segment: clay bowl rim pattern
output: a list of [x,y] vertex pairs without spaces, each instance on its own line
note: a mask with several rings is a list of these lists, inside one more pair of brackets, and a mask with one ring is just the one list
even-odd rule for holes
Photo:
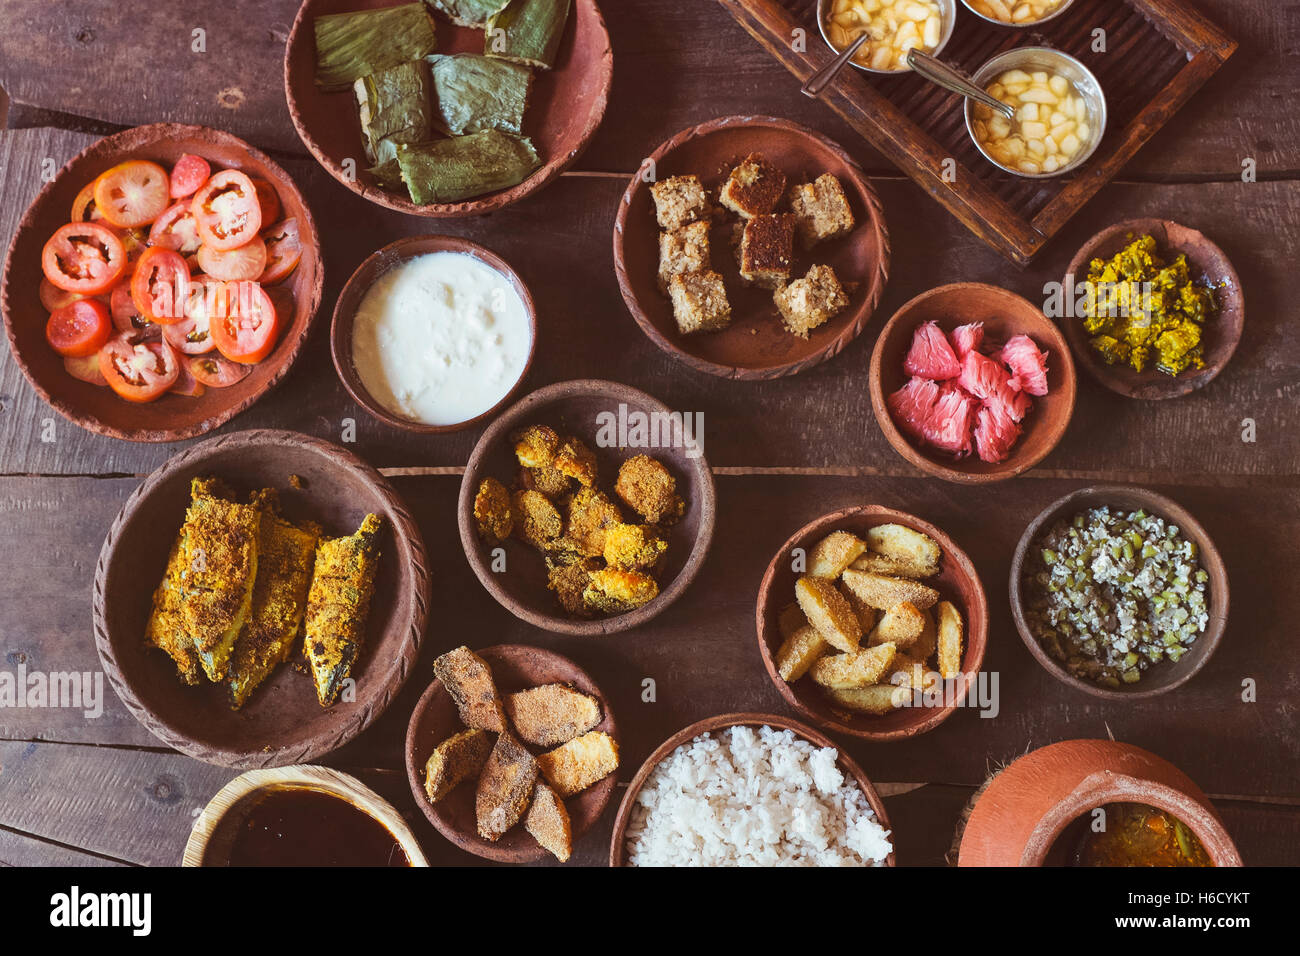
[[1158,252],[1168,260],[1180,252],[1188,255],[1192,278],[1208,278],[1214,285],[1218,309],[1205,325],[1206,368],[1194,373],[1170,376],[1153,368],[1139,374],[1126,366],[1107,365],[1092,349],[1080,318],[1064,318],[1065,333],[1078,363],[1100,384],[1121,396],[1146,400],[1163,400],[1184,396],[1207,385],[1221,373],[1236,352],[1243,334],[1246,308],[1244,291],[1237,271],[1223,250],[1202,232],[1172,220],[1149,217],[1123,221],[1099,231],[1080,247],[1066,270],[1068,290],[1070,276],[1076,285],[1086,279],[1090,260],[1114,255],[1133,237],[1151,234],[1157,241]]
[[[794,375],[835,357],[861,334],[874,315],[888,282],[891,250],[888,228],[878,195],[862,167],[842,147],[818,131],[779,117],[759,115],[722,116],[682,130],[658,146],[633,176],[619,203],[613,234],[613,252],[617,279],[625,305],[644,334],[666,353],[697,371],[733,380],[756,381]],[[837,242],[862,242],[858,230],[869,229],[880,251],[862,301],[847,314],[830,319],[830,323],[845,323],[838,333],[819,348],[798,359],[771,364],[729,365],[698,356],[689,347],[689,336],[662,332],[647,312],[642,301],[663,300],[656,287],[654,274],[634,275],[627,262],[626,239],[628,219],[634,203],[652,209],[648,183],[642,178],[647,163],[652,162],[657,172],[667,157],[689,142],[715,134],[747,129],[767,129],[804,142],[810,155],[827,152],[847,171],[846,193],[856,193],[855,206],[864,208],[868,218],[858,220],[852,234]],[[761,317],[760,322],[781,322],[773,305],[771,315]],[[787,332],[792,348],[804,342]],[[652,213],[649,226],[658,234],[658,224]],[[717,249],[717,255],[731,255],[730,250]],[[850,302],[862,292],[859,288],[850,297]],[[697,172],[707,177],[717,171]],[[733,316],[733,325],[742,319]]]
[[[528,375],[536,352],[537,336],[537,316],[535,302],[527,286],[517,272],[498,254],[476,242],[456,236],[442,235],[420,235],[400,238],[384,246],[370,255],[356,268],[339,294],[332,317],[330,332],[330,349],[335,370],[349,395],[373,417],[382,423],[417,434],[443,434],[467,429],[495,415],[515,396]],[[527,317],[530,336],[529,350],[521,373],[502,397],[490,409],[462,422],[438,425],[419,422],[404,417],[388,409],[372,396],[366,388],[352,360],[352,347],[356,310],[373,284],[389,271],[419,256],[439,252],[451,252],[470,256],[491,268],[507,281],[521,299]]]
[[[72,157],[40,191],[26,210],[11,240],[0,282],[0,300],[10,352],[34,391],[64,418],[87,431],[117,439],[141,442],[172,442],[199,436],[224,424],[255,403],[286,376],[303,349],[321,301],[324,285],[324,267],[318,230],[306,200],[291,176],[272,158],[235,135],[209,127],[172,123],[155,123],[132,128],[98,139]],[[228,151],[239,156],[234,166],[269,180],[276,188],[285,212],[299,218],[302,259],[292,275],[267,290],[296,289],[294,322],[282,335],[271,355],[240,382],[226,388],[210,389],[199,398],[168,394],[151,403],[135,405],[117,397],[110,389],[78,381],[63,369],[62,362],[45,344],[43,332],[48,312],[37,302],[41,248],[55,229],[69,221],[67,207],[53,205],[56,194],[77,191],[68,185],[70,178],[83,185],[117,163],[132,158],[156,158],[192,151],[225,168],[233,164],[213,159],[213,150]],[[50,356],[39,356],[38,370],[27,353],[43,347]],[[124,423],[109,423],[100,408],[111,402],[112,419],[125,419]],[[26,325],[34,316],[40,316],[39,331],[29,333]],[[210,407],[203,418],[195,418],[196,409]],[[169,417],[185,423],[172,424]]]
[[381,824],[402,848],[411,867],[428,867],[428,861],[414,833],[395,807],[353,776],[331,768],[303,764],[281,767],[249,770],[230,781],[209,800],[192,828],[183,853],[181,867],[229,866],[228,860],[206,862],[205,857],[209,846],[222,828],[228,816],[245,802],[276,791],[307,790],[327,793],[343,800]]
[[[1218,867],[1242,867],[1241,856],[1210,798],[1182,770],[1158,755],[1129,743],[1094,739],[1070,739],[1043,746],[1017,758],[991,779],[974,803],[964,827],[958,852],[958,866],[1047,866],[1065,832],[1088,811],[1110,802],[1138,802],[1166,811],[1192,829]],[[992,844],[979,836],[986,831],[996,835]],[[1025,820],[1036,811],[1041,811],[1034,821]]]
[[[910,464],[928,474],[959,484],[987,484],[1013,478],[1040,464],[1055,449],[1067,431],[1077,403],[1077,375],[1068,342],[1059,327],[1023,296],[987,283],[961,282],[938,286],[919,294],[900,307],[886,324],[877,339],[870,360],[869,387],[874,415],[889,444]],[[896,426],[886,403],[886,379],[896,380],[899,387],[908,379],[901,366],[920,318],[934,318],[924,311],[949,298],[965,299],[973,292],[990,298],[989,313],[996,299],[1002,302],[1000,316],[1017,310],[1012,322],[1014,332],[1028,334],[1040,348],[1048,349],[1049,395],[1033,398],[1033,407],[1025,419],[1029,424],[1004,462],[994,464],[984,463],[973,453],[960,460],[941,452],[922,449]],[[945,330],[985,316],[985,312],[961,311],[960,304],[938,321]],[[1026,451],[1032,429],[1043,429],[1044,438],[1036,452]],[[883,359],[886,351],[897,353],[897,367],[886,374]]]
[[[780,696],[802,717],[827,730],[876,741],[905,739],[928,733],[952,716],[982,669],[988,641],[989,613],[987,598],[977,570],[965,552],[944,531],[917,516],[881,505],[867,504],[840,509],[809,522],[788,538],[769,561],[760,584],[755,612],[756,638],[765,669]],[[778,621],[781,608],[795,602],[793,571],[787,573],[790,551],[798,546],[808,550],[830,532],[842,529],[860,535],[869,527],[896,522],[931,536],[943,551],[940,580],[949,569],[966,582],[972,597],[953,592],[952,584],[941,590],[941,599],[954,601],[963,618],[962,672],[956,680],[952,700],[941,708],[900,708],[886,715],[853,715],[846,720],[834,715],[827,704],[824,711],[811,706],[805,698],[818,701],[817,691],[806,683],[811,677],[792,683],[779,676],[774,655],[781,642]],[[791,575],[789,590],[784,594],[774,591],[778,576]],[[936,587],[936,577],[924,581]]]
[[[479,215],[502,209],[549,185],[576,162],[589,145],[601,123],[608,104],[613,76],[613,53],[607,28],[595,0],[574,0],[560,49],[562,55],[573,46],[579,16],[603,49],[589,64],[569,63],[569,69],[585,68],[595,74],[594,91],[589,112],[580,124],[576,138],[569,137],[567,147],[549,155],[541,154],[542,165],[520,184],[457,202],[419,205],[399,193],[362,181],[363,169],[350,175],[312,132],[304,118],[302,102],[310,98],[340,96],[318,91],[314,84],[315,63],[313,21],[320,8],[338,6],[329,0],[305,0],[297,11],[284,49],[283,80],[289,114],[298,136],[321,167],[353,193],[377,205],[406,214],[428,218],[455,218]],[[350,120],[354,128],[356,163],[364,161],[359,121],[353,110]],[[442,15],[435,16],[437,32],[476,29],[454,26]],[[524,136],[539,119],[525,110]],[[341,109],[335,122],[344,122]]]
[[787,730],[820,748],[830,747],[837,751],[837,766],[859,786],[865,795],[880,826],[890,832],[891,852],[884,862],[887,867],[896,867],[896,835],[887,815],[882,799],[864,770],[843,748],[817,729],[793,718],[779,715],[755,712],[734,712],[707,718],[691,724],[671,736],[656,748],[644,762],[628,785],[617,812],[611,837],[609,865],[616,868],[627,866],[626,833],[639,792],[658,765],[680,746],[707,732],[714,734],[739,725],[758,727],[765,725],[779,731]]
[[[438,739],[429,744],[428,732],[420,726],[438,701],[453,715],[456,707],[436,676],[417,702],[408,723],[404,746],[404,763],[412,795],[429,822],[454,846],[482,858],[504,863],[528,863],[555,858],[524,829],[523,820],[494,843],[456,827],[443,810],[458,794],[463,801],[467,792],[474,793],[474,781],[467,778],[437,804],[431,804],[424,789],[424,767],[434,746],[466,727],[454,716],[448,725],[432,735]],[[492,667],[501,695],[549,683],[565,683],[601,701],[602,719],[592,730],[604,730],[621,746],[616,720],[607,697],[587,671],[570,658],[546,648],[520,644],[502,644],[474,651]],[[622,766],[620,759],[620,767],[584,791],[563,801],[570,813],[574,846],[603,816],[613,796]],[[497,671],[506,667],[527,670],[531,676],[519,687],[515,681],[500,682]],[[583,804],[580,820],[573,812],[575,804]],[[546,749],[524,744],[531,752]]]
[[[687,500],[688,508],[699,508],[700,518],[689,557],[671,581],[661,585],[660,595],[645,605],[620,615],[587,620],[565,617],[558,609],[543,611],[522,602],[506,592],[488,566],[473,516],[473,504],[479,483],[486,477],[495,477],[507,484],[512,475],[488,474],[483,463],[500,444],[509,440],[509,432],[547,414],[546,409],[571,397],[590,395],[607,397],[613,402],[666,413],[670,410],[658,399],[630,386],[600,379],[580,379],[555,383],[528,394],[502,413],[483,433],[470,456],[462,480],[458,502],[458,528],[467,559],[480,583],[503,608],[527,623],[550,632],[581,636],[609,635],[635,628],[657,616],[682,595],[696,577],[711,545],[716,515],[716,492],[712,472],[704,453],[692,460],[688,473],[678,475],[678,494]],[[628,457],[635,453],[662,454],[664,449],[628,449]],[[598,484],[612,494],[612,482],[606,474]],[[578,435],[586,444],[591,445],[591,435]],[[530,554],[524,558],[541,561],[541,556]]]
[[[1165,495],[1135,485],[1108,484],[1089,486],[1072,492],[1052,502],[1037,515],[1021,535],[1012,560],[1009,584],[1009,599],[1016,628],[1023,642],[1038,663],[1061,682],[1079,691],[1108,700],[1128,700],[1154,697],[1171,691],[1187,682],[1208,663],[1224,637],[1230,606],[1230,590],[1227,570],[1219,550],[1204,527],[1187,509]],[[1177,662],[1163,661],[1152,670],[1145,671],[1141,681],[1131,689],[1112,689],[1073,676],[1042,647],[1031,631],[1025,615],[1022,576],[1029,551],[1038,535],[1057,519],[1100,505],[1120,506],[1126,511],[1139,507],[1176,525],[1183,537],[1198,544],[1200,566],[1210,575],[1207,584],[1210,610],[1206,631],[1199,636],[1183,659]]]
[[[176,750],[210,764],[245,769],[274,767],[309,762],[339,748],[366,730],[394,700],[409,677],[423,641],[430,599],[430,578],[424,543],[416,522],[388,480],[361,459],[331,442],[291,431],[259,429],[210,438],[172,457],[137,486],[118,512],[104,540],[95,569],[92,614],[96,649],[108,680],[126,708],[154,736]],[[323,727],[291,744],[275,744],[273,732],[254,746],[238,747],[199,738],[169,713],[160,713],[145,703],[137,689],[156,674],[175,683],[184,699],[169,705],[173,711],[194,706],[193,695],[216,690],[205,681],[200,687],[185,687],[162,652],[145,646],[141,634],[127,634],[113,629],[120,618],[131,614],[119,609],[125,599],[112,585],[116,575],[128,574],[123,565],[139,556],[125,553],[122,537],[154,534],[135,527],[172,481],[212,472],[239,482],[232,469],[208,464],[251,448],[268,448],[281,457],[289,446],[322,462],[323,466],[368,490],[382,505],[387,525],[377,595],[384,592],[383,575],[392,578],[394,617],[384,633],[375,633],[375,609],[372,604],[359,678],[357,700],[321,709],[306,675],[298,688],[311,721],[322,720]],[[158,566],[160,572],[185,510],[180,508],[159,539]],[[237,715],[244,720],[285,669],[292,669],[291,661],[269,677]],[[344,705],[353,709],[333,727],[329,715]],[[394,650],[387,662],[374,657],[381,646]],[[289,460],[283,478],[275,484],[282,489],[289,484]],[[146,603],[155,583],[151,578],[141,598]],[[271,723],[285,719],[280,713],[261,717]],[[212,710],[212,699],[197,701],[197,706]],[[349,533],[354,529],[328,528],[329,533]],[[309,489],[307,495],[323,496],[329,492]],[[346,490],[338,490],[334,497],[344,501]],[[153,668],[147,656],[156,656],[159,665]],[[148,620],[147,602],[139,617]],[[224,698],[219,705],[230,710]]]

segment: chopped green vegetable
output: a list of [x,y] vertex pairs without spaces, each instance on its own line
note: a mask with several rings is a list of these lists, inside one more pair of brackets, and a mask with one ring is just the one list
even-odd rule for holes
[[455,135],[471,134],[494,128],[517,134],[522,133],[522,123],[533,76],[529,69],[511,62],[469,53],[451,55],[434,54],[426,59],[431,72],[437,122],[445,131]]
[[326,15],[315,18],[314,25],[316,44],[316,85],[327,93],[350,89],[358,79],[425,56],[436,49],[435,25],[423,2],[415,2],[374,10]]
[[396,150],[402,177],[415,203],[422,204],[455,202],[516,185],[528,177],[541,163],[531,140],[493,129],[482,132],[418,145],[399,144]]
[[485,36],[485,55],[549,70],[554,64],[569,12],[570,0],[512,0],[507,6],[488,21]]
[[444,14],[456,24],[462,26],[483,28],[494,14],[499,13],[510,0],[426,0],[430,5]]

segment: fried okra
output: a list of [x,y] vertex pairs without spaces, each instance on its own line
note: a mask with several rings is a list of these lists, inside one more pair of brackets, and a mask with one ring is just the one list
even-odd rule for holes
[[583,595],[584,602],[593,609],[607,613],[622,613],[644,605],[656,597],[660,591],[654,577],[639,571],[628,571],[612,568],[605,568],[592,573],[588,585]]
[[585,602],[583,595],[590,583],[591,574],[600,568],[600,561],[591,557],[586,557],[567,563],[547,558],[548,571],[547,588],[554,592],[561,606],[568,614],[578,617],[591,617],[592,611]]
[[568,505],[563,539],[557,546],[584,556],[598,557],[604,554],[608,529],[622,522],[622,513],[616,504],[605,494],[592,488],[584,487],[574,494]]
[[659,563],[667,549],[667,542],[650,526],[619,523],[608,528],[605,533],[604,558],[608,566],[625,570],[651,570]]
[[571,436],[565,439],[556,452],[552,464],[555,469],[563,475],[576,480],[585,487],[594,486],[597,478],[597,464],[595,455],[585,444],[578,439]]
[[676,493],[676,480],[662,463],[642,453],[629,459],[621,466],[615,486],[615,492],[624,502],[651,524],[671,524],[683,515],[685,508],[684,502]]
[[503,484],[495,478],[489,477],[483,480],[474,501],[473,511],[480,537],[490,543],[500,542],[508,539],[514,527],[513,511],[510,494]]
[[539,468],[551,466],[560,445],[560,437],[555,430],[543,425],[530,425],[513,436],[516,457],[521,465],[528,468]]
[[561,516],[549,499],[539,492],[527,490],[515,491],[512,500],[514,515],[514,531],[517,537],[539,549],[544,550],[551,546],[560,536],[564,530]]

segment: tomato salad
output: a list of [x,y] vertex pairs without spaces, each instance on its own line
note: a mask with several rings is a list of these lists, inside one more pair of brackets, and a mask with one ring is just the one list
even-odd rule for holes
[[111,168],[81,190],[73,203],[70,222],[57,230],[43,247],[40,299],[47,311],[46,340],[75,378],[112,390],[128,402],[150,402],[169,392],[190,396],[237,383],[272,351],[292,313],[292,296],[269,294],[263,286],[281,282],[294,272],[303,253],[296,218],[281,218],[281,204],[273,184],[231,168],[216,171],[201,156],[184,153],[169,170],[148,160],[129,160]]

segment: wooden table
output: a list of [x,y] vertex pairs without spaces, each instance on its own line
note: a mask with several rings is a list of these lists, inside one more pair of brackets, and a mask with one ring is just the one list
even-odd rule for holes
[[[406,722],[451,624],[475,644],[534,642],[577,658],[614,700],[623,734],[624,781],[660,741],[693,720],[729,710],[784,710],[759,661],[752,608],[764,563],[790,532],[820,513],[870,500],[912,511],[945,528],[976,561],[993,606],[987,668],[1000,672],[1002,712],[993,720],[966,709],[922,739],[889,744],[841,741],[885,793],[902,864],[941,864],[962,807],[992,769],[1028,750],[1065,738],[1113,736],[1168,757],[1213,796],[1249,864],[1300,863],[1300,746],[1295,622],[1300,620],[1300,447],[1295,431],[1300,339],[1295,330],[1295,254],[1300,245],[1300,115],[1294,110],[1300,18],[1269,0],[1196,0],[1242,43],[1227,67],[1026,270],[993,253],[791,80],[714,2],[656,0],[604,4],[616,55],[615,83],[605,123],[575,170],[527,201],[482,219],[429,222],[385,211],[350,194],[311,162],[289,122],[280,81],[283,48],[295,2],[172,3],[6,0],[0,6],[0,84],[8,94],[7,122],[0,122],[0,231],[7,239],[40,185],[43,162],[60,165],[99,135],[142,123],[172,119],[224,128],[269,151],[297,177],[320,223],[327,269],[326,299],[305,351],[282,386],[222,430],[283,427],[338,440],[345,419],[356,419],[358,453],[391,475],[420,520],[434,568],[434,614],[418,674],[374,727],[324,762],[357,775],[397,803],[437,864],[475,863],[429,828],[411,799],[400,757]],[[706,417],[706,449],[718,477],[719,516],[713,549],[698,580],[678,603],[641,630],[593,642],[540,633],[511,618],[473,579],[455,532],[454,505],[461,470],[478,432],[418,440],[372,421],[348,399],[328,359],[328,312],[346,277],[370,251],[395,237],[436,230],[477,239],[507,258],[530,286],[539,307],[539,345],[529,387],[582,376],[618,379]],[[920,476],[891,451],[873,419],[866,388],[867,359],[880,324],[903,302],[934,285],[959,280],[992,281],[1036,300],[1086,237],[1113,220],[1164,215],[1209,232],[1239,268],[1250,313],[1240,350],[1221,378],[1193,396],[1160,404],[1124,400],[1083,379],[1074,422],[1059,448],[1027,476],[989,489],[967,489]],[[628,316],[615,284],[610,237],[617,200],[640,160],[678,128],[729,113],[768,113],[810,123],[840,141],[874,176],[893,235],[893,272],[877,317],[860,339],[832,361],[797,378],[737,384],[690,372],[652,346]],[[1198,515],[1221,546],[1233,581],[1232,622],[1210,666],[1182,689],[1156,700],[1109,704],[1064,688],[1035,664],[1015,633],[1005,599],[1013,543],[1037,510],[1068,490],[1099,480],[1141,483],[1167,492]],[[137,445],[94,436],[67,423],[37,398],[7,353],[0,357],[0,669],[99,671],[90,625],[90,584],[102,537],[129,492],[181,445]],[[106,686],[102,717],[61,709],[0,709],[0,863],[177,864],[194,814],[235,773],[173,753],[141,728]],[[612,810],[574,852],[583,865],[606,860]],[[206,53],[191,53],[192,30],[206,30]],[[656,680],[655,702],[640,699],[645,677]],[[1257,683],[1258,701],[1241,701],[1246,678]],[[1257,181],[1242,181],[1245,160],[1255,160]]]

